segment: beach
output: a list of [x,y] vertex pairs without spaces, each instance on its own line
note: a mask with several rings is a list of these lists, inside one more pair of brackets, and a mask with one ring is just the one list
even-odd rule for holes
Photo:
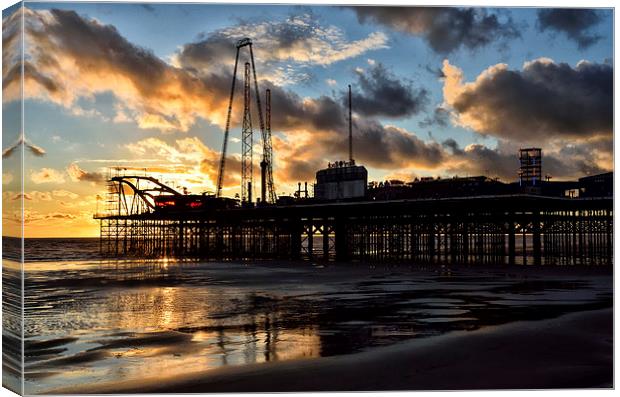
[[25,338],[25,392],[30,394],[185,391],[201,392],[236,391],[384,390],[486,388],[607,387],[611,385],[611,327],[613,296],[611,269],[604,267],[462,266],[302,262],[260,261],[251,263],[162,260],[105,260],[89,256],[92,250],[84,247],[85,256],[75,249],[73,258],[62,260],[42,243],[35,260],[26,263]]
[[265,364],[197,372],[180,376],[168,377],[164,376],[136,381],[114,382],[93,387],[75,387],[56,390],[53,394],[147,393],[251,392],[340,391],[409,390],[512,389],[611,388],[613,375],[612,310],[606,309],[565,315],[557,319],[515,323],[471,332],[461,331],[425,340],[416,340],[353,355]]

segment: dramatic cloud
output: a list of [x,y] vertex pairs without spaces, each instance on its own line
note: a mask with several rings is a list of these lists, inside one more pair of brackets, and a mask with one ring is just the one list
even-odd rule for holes
[[[493,149],[481,144],[470,144],[461,149],[457,142],[451,138],[443,142],[443,146],[451,152],[445,171],[447,175],[483,175],[491,177],[498,177],[503,181],[517,181],[519,165],[518,155],[518,146],[501,141],[497,148]],[[552,147],[548,149],[543,149],[543,157],[542,164],[543,174],[551,176],[555,180],[573,180],[586,175],[591,175],[609,171],[613,169],[613,163],[611,157],[597,152],[591,143],[576,145],[568,145],[559,149]]]
[[556,63],[549,59],[541,58],[524,64],[522,71],[510,70],[506,64],[500,64],[490,67],[479,75],[474,82],[464,84],[462,71],[444,60],[443,72],[446,76],[443,89],[445,102],[454,109],[454,115],[459,124],[480,133],[518,141],[540,142],[544,140],[567,138],[584,139],[597,136],[611,136],[613,126],[613,70],[611,65],[581,61],[574,67],[564,63]]
[[50,168],[42,168],[38,171],[31,171],[30,177],[31,181],[36,184],[49,183],[64,183],[65,179],[64,178],[64,173]]
[[105,176],[101,173],[94,172],[90,172],[86,171],[79,167],[78,163],[72,163],[67,167],[67,171],[72,181],[76,182],[81,181],[85,181],[89,182],[98,183],[105,181]]
[[16,11],[9,16],[3,19],[2,28],[2,57],[3,101],[5,101],[19,98],[21,89],[19,82],[21,77],[22,53],[21,36],[22,31],[21,26],[22,12]]
[[[159,159],[159,166],[149,168],[149,173],[155,173],[161,176],[163,180],[170,179],[176,180],[179,185],[194,191],[207,187],[215,192],[219,169],[220,153],[208,147],[198,137],[188,137],[169,143],[157,138],[149,138],[125,145],[128,150],[141,156],[151,156]],[[227,158],[223,188],[237,187],[240,185],[241,162],[239,157],[230,154]]]
[[495,149],[491,149],[481,144],[469,144],[462,150],[454,140],[449,139],[443,142],[443,145],[451,150],[452,154],[451,163],[447,168],[446,173],[455,175],[466,176],[484,175],[490,177],[498,177],[504,181],[515,181],[519,165],[518,158],[516,153],[507,153],[503,151]]
[[[323,165],[327,161],[341,160],[348,158],[347,110],[344,104],[326,96],[315,98],[302,98],[279,87],[272,86],[272,100],[273,108],[278,110],[272,114],[274,131],[286,131],[285,135],[278,143],[274,142],[274,149],[277,154],[277,166],[284,167],[291,161],[295,161],[298,169],[303,169],[300,159],[305,162],[311,159],[314,167],[316,159],[323,159]],[[354,116],[353,124],[354,146],[354,157],[358,162],[384,169],[391,169],[415,165],[423,168],[436,167],[441,159],[442,153],[441,146],[431,142],[424,142],[412,132],[392,126],[386,126],[375,120],[360,115]],[[358,103],[354,101],[354,110],[357,114]],[[293,172],[282,171],[289,175]],[[303,146],[303,150],[295,149]]]
[[480,8],[407,7],[373,6],[358,6],[353,8],[357,15],[358,19],[361,23],[378,23],[395,30],[422,37],[426,40],[432,49],[439,53],[446,54],[461,48],[474,49],[487,45],[492,42],[498,40],[515,38],[520,36],[517,26],[509,16],[501,17],[496,13]]
[[[27,95],[44,98],[74,110],[80,97],[89,98],[98,93],[112,92],[122,105],[117,106],[117,121],[135,120],[139,127],[186,131],[199,116],[223,126],[231,75],[231,67],[235,40],[249,34],[258,43],[255,48],[256,55],[265,65],[271,62],[296,62],[300,64],[326,65],[359,55],[369,50],[386,47],[386,37],[379,32],[357,41],[347,41],[339,28],[323,27],[309,16],[289,18],[285,23],[277,22],[253,24],[251,32],[247,30],[248,24],[241,23],[237,26],[217,31],[201,41],[184,46],[175,57],[176,68],[164,62],[148,51],[130,43],[112,26],[79,16],[76,12],[62,10],[36,11],[26,9],[29,59],[38,74],[54,82],[53,86],[36,77],[27,78]],[[283,134],[281,142],[287,142],[275,156],[278,175],[293,179],[298,170],[305,178],[318,164],[347,157],[346,110],[339,98],[323,96],[316,98],[303,98],[270,80],[263,80],[262,87],[272,89],[273,120],[274,134]],[[381,100],[388,93],[396,94],[405,105],[391,109],[384,103],[359,103],[360,114],[355,119],[355,151],[358,161],[388,169],[410,164],[434,168],[441,157],[441,147],[421,140],[413,133],[365,119],[363,114],[398,116],[418,112],[425,93],[398,81],[380,65],[369,63],[372,72],[367,76],[360,76],[359,88]],[[213,183],[217,175],[219,153],[209,149],[199,150],[200,160],[185,158]],[[66,169],[72,180],[102,181],[103,175],[87,172],[74,163]],[[227,167],[227,186],[238,180],[238,158],[232,155]],[[312,144],[311,163],[294,155],[295,148],[302,142]],[[237,96],[233,124],[238,123],[241,96]],[[66,70],[73,70],[68,76]]]
[[[204,40],[186,45],[173,57],[175,66],[166,63],[148,50],[132,44],[119,34],[116,28],[65,10],[32,10],[25,7],[27,52],[28,61],[25,65],[24,85],[25,96],[45,99],[65,107],[74,114],[84,114],[85,110],[79,107],[79,99],[92,98],[99,93],[112,93],[118,101],[113,121],[121,123],[133,120],[140,128],[167,131],[187,131],[200,117],[223,127],[232,70],[235,40],[248,36],[252,37],[257,44],[254,49],[258,69],[264,71],[259,75],[278,85],[299,80],[290,73],[307,74],[295,66],[314,65],[327,65],[387,46],[387,37],[382,33],[375,33],[356,41],[348,41],[341,30],[333,26],[322,26],[310,16],[293,17],[281,22],[244,23],[212,33]],[[19,67],[2,75],[5,93],[15,91],[17,96],[5,95],[5,101],[17,100],[19,92]],[[19,24],[19,19],[4,21],[11,27]],[[10,36],[3,39],[7,42],[20,43]]]
[[371,50],[387,48],[387,37],[381,32],[371,33],[368,37],[353,41],[347,40],[343,31],[335,26],[323,26],[312,15],[305,14],[290,17],[282,21],[242,22],[235,26],[221,29],[211,33],[205,38],[194,43],[186,44],[175,57],[175,63],[185,68],[196,70],[203,74],[207,71],[211,73],[222,67],[229,68],[233,64],[235,55],[233,43],[248,36],[257,44],[253,48],[256,60],[264,70],[272,70],[272,74],[266,77],[273,82],[286,83],[286,79],[298,80],[295,70],[286,65],[290,62],[294,62],[298,65],[319,65],[324,66],[360,55]]
[[[122,105],[117,120],[130,117],[142,128],[154,128],[166,131],[175,130],[186,131],[199,116],[208,119],[210,114],[224,114],[218,89],[182,70],[172,67],[147,50],[133,45],[123,38],[113,26],[101,24],[95,20],[84,18],[72,11],[56,10],[32,10],[25,8],[28,64],[25,68],[24,91],[25,96],[45,99],[65,107],[75,113],[80,113],[78,102],[80,98],[91,98],[98,93],[112,93]],[[11,78],[3,75],[5,87],[19,84],[19,79]]]
[[[384,126],[374,120],[357,120],[356,125],[357,129],[354,139],[354,146],[355,158],[364,164],[381,169],[392,169],[412,167],[431,169],[440,166],[444,153],[440,145],[434,142],[429,143],[420,139],[414,134],[404,129],[393,126]],[[326,146],[333,147],[344,159],[348,148],[347,141],[339,136],[332,136]]]
[[[400,80],[389,71],[380,63],[373,62],[368,71],[358,71],[356,88],[352,93],[352,100],[355,105],[355,111],[365,116],[381,116],[394,118],[407,117],[418,113],[424,108],[428,101],[428,92],[424,89],[414,89],[412,82]],[[345,105],[347,101],[347,93],[344,93],[343,98]]]
[[599,24],[602,19],[602,15],[601,11],[593,9],[546,8],[537,10],[537,26],[540,32],[548,30],[565,34],[570,39],[576,42],[581,50],[589,47],[600,40],[601,36],[592,32],[592,28]]
[[[115,99],[109,121],[120,123],[133,122],[139,127],[168,131],[187,131],[201,118],[223,127],[231,81],[235,40],[249,35],[253,40],[261,91],[271,88],[275,180],[279,193],[297,181],[314,180],[314,173],[329,161],[348,159],[347,107],[340,91],[317,97],[304,97],[286,88],[287,82],[300,82],[310,66],[327,66],[387,46],[387,38],[382,32],[355,39],[347,38],[341,29],[321,24],[310,15],[291,17],[283,21],[245,23],[218,30],[178,49],[170,64],[124,39],[114,27],[69,11],[25,9],[28,58],[25,80],[27,96],[54,102],[76,114],[86,114],[80,104],[104,92]],[[582,62],[574,68],[542,59],[526,64],[522,71],[511,71],[503,65],[492,67],[471,83],[465,83],[459,69],[446,62],[441,73],[433,73],[444,80],[444,103],[420,123],[420,127],[446,126],[452,116],[453,121],[478,132],[509,140],[537,139],[541,134],[552,137],[577,137],[582,141],[610,135],[611,66]],[[375,117],[397,118],[420,114],[428,100],[428,92],[396,76],[377,61],[368,58],[368,67],[358,72],[354,88],[354,156],[359,164],[394,173],[407,173],[408,169],[463,173],[465,160],[496,170],[504,176],[515,175],[513,150],[497,150],[474,144],[461,148],[422,139],[413,131],[380,123]],[[388,25],[388,14],[400,22],[392,27],[424,37],[436,51],[445,53],[460,48],[476,49],[498,38],[517,37],[512,21],[506,15],[478,9],[442,8],[367,8],[355,8],[361,20],[372,20]],[[164,175],[195,192],[215,188],[220,154],[197,138],[175,139],[171,137],[149,138],[126,145],[133,155],[142,158],[141,162],[158,164],[147,170]],[[105,178],[100,172],[89,172],[82,162],[73,163],[61,174],[75,181],[100,182]],[[227,158],[225,188],[238,189],[240,182],[240,155],[231,152]],[[596,170],[608,161],[607,157],[588,163],[585,155],[565,152],[567,156],[584,158],[583,169]],[[235,128],[241,119],[242,95],[236,95],[232,123]],[[255,160],[260,158],[261,141],[256,130]],[[15,84],[16,76],[9,71],[3,77],[7,85]],[[39,180],[53,179],[54,175],[39,171]],[[42,155],[44,150],[30,144],[31,153]],[[507,166],[491,167],[493,157]],[[393,11],[403,10],[402,21]],[[336,86],[335,81],[327,79],[326,84]],[[11,43],[15,40],[9,34],[5,39]],[[548,152],[560,154],[559,147]],[[342,82],[334,91],[347,86]]]

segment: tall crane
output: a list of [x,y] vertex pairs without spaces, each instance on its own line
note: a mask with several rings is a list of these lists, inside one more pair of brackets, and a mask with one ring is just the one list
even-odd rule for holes
[[[230,96],[225,129],[223,146],[221,155],[217,186],[217,198],[221,196],[225,167],[227,146],[230,128],[230,122],[232,111],[239,55],[241,48],[248,47],[250,55],[255,90],[255,94],[259,118],[259,123],[263,144],[263,156],[261,164],[261,168],[265,169],[266,182],[264,181],[268,194],[268,199],[263,194],[262,200],[275,203],[276,199],[275,189],[273,181],[272,162],[272,153],[271,134],[270,129],[266,129],[263,116],[257,79],[251,39],[249,38],[240,39],[236,44],[236,55]],[[261,187],[263,192],[265,188]]]
[[251,102],[250,73],[250,65],[247,61],[245,64],[244,85],[244,108],[242,128],[242,155],[241,190],[241,197],[243,202],[252,203],[253,169],[253,135],[250,106]]

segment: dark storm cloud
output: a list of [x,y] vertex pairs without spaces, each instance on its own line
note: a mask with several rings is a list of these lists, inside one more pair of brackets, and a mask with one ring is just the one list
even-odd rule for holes
[[593,9],[577,9],[555,8],[548,8],[546,9],[541,9],[537,11],[537,26],[540,31],[550,30],[551,31],[563,33],[570,39],[576,42],[580,49],[585,49],[599,41],[601,37],[590,30],[601,22],[603,15],[601,11]]
[[29,61],[23,61],[23,75],[22,73],[22,64],[15,65],[6,72],[3,77],[3,87],[6,88],[12,84],[19,84],[20,80],[23,76],[24,80],[32,81],[41,85],[52,95],[53,95],[63,89],[53,80],[38,72],[36,68]]
[[491,149],[481,144],[473,144],[469,145],[464,149],[460,149],[453,140],[452,142],[444,142],[444,146],[450,146],[454,157],[465,160],[459,166],[449,168],[447,172],[461,175],[466,172],[469,175],[484,175],[490,177],[498,177],[504,181],[512,181],[516,179],[517,172],[519,164],[516,153],[505,153],[498,150]]
[[233,63],[235,55],[233,45],[235,41],[226,36],[221,32],[216,32],[211,34],[205,39],[183,45],[178,55],[178,59],[181,66],[185,69],[199,72],[200,70],[209,69],[214,65],[221,63]]
[[[347,110],[344,104],[326,96],[309,99],[304,99],[291,92],[272,85],[272,123],[274,131],[285,131],[289,139],[295,139],[295,130],[303,130],[312,135],[312,154],[307,151],[296,154],[295,158],[303,157],[319,158],[327,155],[334,159],[345,159],[348,155]],[[354,146],[354,157],[360,162],[381,168],[397,168],[407,164],[415,164],[425,168],[438,166],[443,158],[444,152],[440,145],[433,142],[429,143],[423,141],[414,134],[406,130],[390,126],[386,126],[375,120],[362,116],[354,119],[353,124]],[[301,174],[308,175],[303,169],[304,164],[297,164]],[[358,103],[354,101],[356,109]]]
[[[423,88],[415,89],[411,82],[400,80],[384,67],[381,63],[377,63],[367,71],[357,73],[357,82],[352,93],[352,103],[354,104],[355,112],[369,117],[380,116],[395,118],[407,117],[418,113],[423,110],[428,102],[428,91]],[[343,102],[347,103],[348,93],[343,93]]]
[[273,128],[279,130],[309,130],[332,131],[340,130],[344,131],[346,127],[346,115],[344,107],[332,97],[322,96],[315,98],[303,98],[294,92],[275,85],[268,81],[264,81],[262,87],[271,89],[272,107],[272,120]]
[[542,164],[543,170],[543,174],[549,176],[555,180],[572,179],[577,179],[584,176],[590,175],[594,175],[610,171],[611,170],[601,167],[590,159],[586,158],[571,158],[564,156],[560,151],[560,155],[544,156]]
[[584,138],[611,135],[613,126],[613,66],[582,61],[574,68],[565,63],[555,63],[547,59],[539,59],[525,64],[521,71],[510,70],[504,65],[497,65],[488,69],[473,83],[461,84],[462,74],[449,64],[444,65],[444,72],[451,74],[446,80],[444,91],[450,94],[445,98],[455,111],[461,123],[481,133],[519,141],[538,141],[554,138]]
[[450,138],[442,142],[442,146],[443,146],[448,149],[450,149],[453,155],[460,155],[464,153],[457,142],[454,139]]
[[[374,167],[385,169],[393,169],[405,167],[437,168],[445,158],[445,151],[437,142],[425,142],[407,130],[391,126],[385,126],[373,119],[357,119],[354,124],[354,158],[361,163]],[[341,157],[346,158],[348,151],[348,142],[345,133],[331,134],[323,143],[324,149]]]
[[312,181],[315,179],[316,171],[325,167],[324,159],[311,159],[289,158],[284,162],[285,166],[281,171],[276,174],[276,178],[281,181],[297,182]]
[[[582,175],[593,175],[613,170],[613,137],[609,136],[587,141],[582,143],[568,144],[562,147],[559,151],[557,157],[565,163],[570,162],[573,168],[577,170]],[[566,170],[566,163],[547,171],[553,175],[560,174]],[[596,161],[601,157],[605,157],[608,161]]]
[[506,16],[503,22],[497,14],[481,8],[408,7],[370,6],[352,7],[361,23],[378,23],[395,30],[423,37],[435,52],[446,54],[463,47],[471,50],[487,45],[496,40],[509,39],[520,37],[518,28],[510,16]]
[[[493,149],[481,144],[471,144],[462,149],[454,139],[448,139],[441,144],[451,151],[450,164],[446,169],[448,174],[484,175],[490,177],[499,177],[503,182],[517,181],[519,164],[517,153],[518,149],[511,150],[503,141],[497,148]],[[542,170],[544,175],[549,175],[555,180],[573,180],[586,175],[591,175],[609,171],[606,167],[600,166],[596,161],[597,154],[592,146],[588,144],[581,145],[569,145],[563,148],[558,152],[549,152],[543,149]]]

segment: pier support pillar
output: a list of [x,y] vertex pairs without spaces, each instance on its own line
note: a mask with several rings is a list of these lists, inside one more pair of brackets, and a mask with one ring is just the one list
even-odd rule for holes
[[510,216],[508,224],[508,259],[509,265],[515,265],[516,250],[515,231],[515,226],[514,217]]
[[301,256],[302,237],[303,229],[302,225],[300,220],[294,219],[291,223],[291,251],[290,255],[291,259],[295,260],[299,260]]
[[346,226],[342,219],[336,219],[334,225],[335,241],[336,261],[347,261],[349,258],[348,245],[347,241]]
[[432,223],[428,225],[428,259],[430,263],[434,263],[436,261],[434,260],[435,254],[435,230],[433,225]]
[[468,264],[469,262],[469,235],[468,220],[466,217],[463,222],[462,233],[462,258],[463,264]]
[[308,226],[309,228],[307,240],[307,245],[308,257],[309,259],[313,259],[313,253],[314,233],[314,224],[313,226],[311,219],[310,222]]
[[179,221],[179,229],[178,242],[176,255],[180,257],[183,256],[184,252],[184,223],[183,221]]
[[449,223],[449,238],[450,250],[449,248],[450,256],[450,264],[457,264],[457,254],[458,246],[457,235],[458,237],[457,231],[459,222],[453,221]]
[[329,232],[330,228],[328,224],[324,222],[322,231],[323,243],[323,258],[325,261],[329,261],[330,256],[329,255]]
[[533,227],[532,231],[533,235],[533,247],[534,265],[541,265],[541,259],[542,255],[541,250],[541,242],[540,213],[535,212],[533,218]]

